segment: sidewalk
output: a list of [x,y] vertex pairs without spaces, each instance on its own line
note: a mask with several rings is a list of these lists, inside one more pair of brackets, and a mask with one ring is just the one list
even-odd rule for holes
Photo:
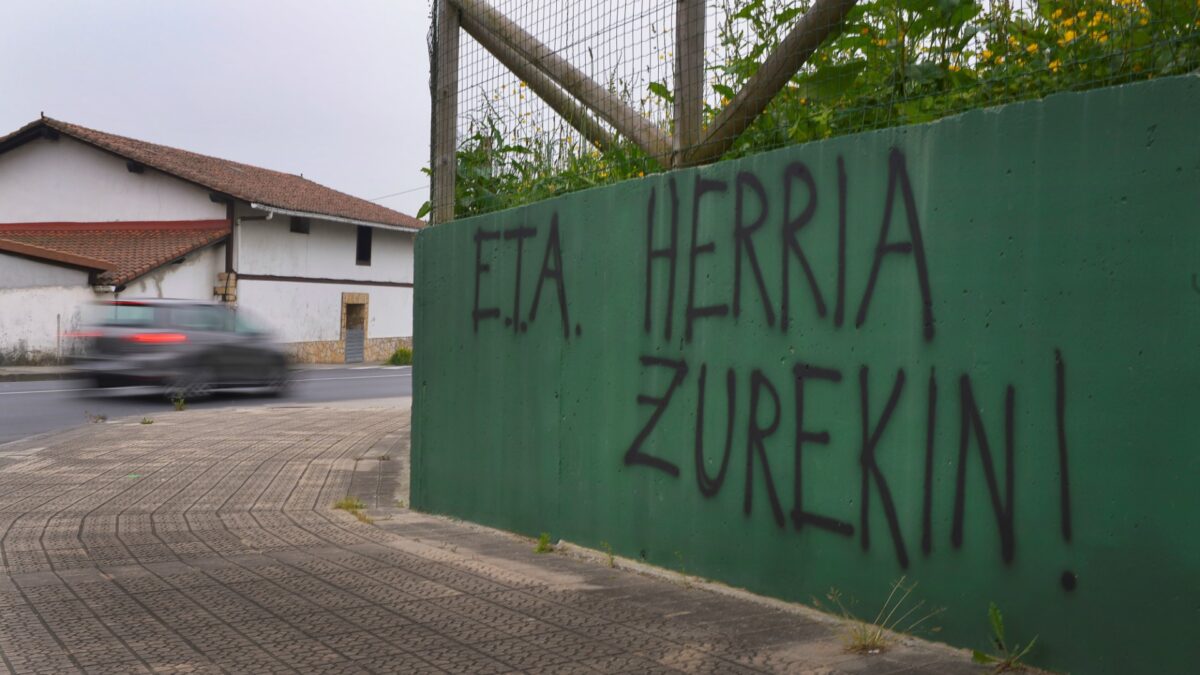
[[[375,409],[315,406],[168,412],[146,424],[130,418],[0,446],[0,672],[110,672],[549,673],[644,672],[867,674],[922,673],[983,674],[961,650],[906,638],[879,655],[847,654],[840,621],[803,607],[754,598],[665,571],[624,569],[629,563],[577,551],[537,554],[529,539],[407,510],[409,399],[397,399]],[[332,508],[346,498],[363,506],[357,514]]]

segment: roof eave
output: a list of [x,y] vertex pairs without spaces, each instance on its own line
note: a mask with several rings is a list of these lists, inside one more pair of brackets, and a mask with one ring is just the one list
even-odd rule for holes
[[390,230],[412,233],[418,233],[421,228],[369,221],[336,216],[314,212],[299,211],[272,206],[255,202],[250,202],[251,208],[275,214],[311,218]]

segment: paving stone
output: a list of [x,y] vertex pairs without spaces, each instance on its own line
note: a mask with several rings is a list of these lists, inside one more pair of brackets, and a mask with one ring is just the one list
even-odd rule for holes
[[[0,673],[575,673],[656,672],[735,673],[772,672],[866,675],[975,672],[962,653],[913,641],[875,658],[843,652],[832,622],[777,609],[561,556],[536,556],[526,541],[388,506],[371,509],[376,525],[363,524],[331,505],[348,494],[375,506],[406,499],[408,409],[307,408],[190,411],[154,427],[109,424],[42,437],[37,458],[6,463],[0,474]],[[387,463],[354,461],[384,451],[394,458]]]

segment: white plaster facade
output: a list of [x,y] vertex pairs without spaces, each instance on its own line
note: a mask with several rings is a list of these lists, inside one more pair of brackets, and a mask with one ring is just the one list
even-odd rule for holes
[[220,243],[191,253],[179,264],[169,263],[150,272],[128,283],[117,297],[165,298],[188,299],[211,301],[216,296],[213,292],[218,273],[224,270],[225,254],[225,245]]
[[[283,342],[306,343],[335,342],[344,338],[346,293],[367,304],[366,339],[410,340],[412,332],[415,233],[373,225],[371,265],[356,264],[357,224],[311,215],[307,235],[291,231],[291,216],[272,212],[239,200],[234,202],[232,269],[237,273],[236,289],[230,296]],[[214,202],[208,189],[146,166],[132,172],[123,158],[63,135],[55,140],[40,138],[0,153],[0,223],[101,223],[151,221],[226,221],[227,204]],[[187,254],[181,262],[169,262],[125,284],[115,294],[89,284],[87,272],[59,264],[0,253],[0,355],[37,352],[56,354],[63,351],[62,333],[78,327],[81,305],[97,300],[143,297],[219,300],[214,290],[227,270],[226,241]]]
[[211,201],[206,190],[150,168],[139,174],[128,171],[124,159],[89,146],[63,135],[56,140],[40,139],[0,154],[0,223],[29,222],[101,222],[124,221],[215,220],[226,218],[225,206]]

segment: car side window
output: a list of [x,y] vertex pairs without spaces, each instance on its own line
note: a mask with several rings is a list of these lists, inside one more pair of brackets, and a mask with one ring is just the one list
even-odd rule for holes
[[263,332],[256,324],[251,321],[241,312],[233,312],[234,322],[234,329],[237,333],[244,334],[259,334]]
[[172,323],[179,328],[202,331],[229,331],[229,324],[226,312],[223,308],[197,305],[193,306],[181,306],[172,309]]

